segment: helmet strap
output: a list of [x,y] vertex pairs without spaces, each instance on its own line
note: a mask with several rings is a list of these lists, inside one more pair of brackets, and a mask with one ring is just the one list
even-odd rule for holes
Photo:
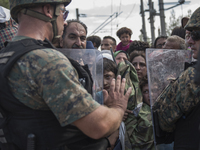
[[52,41],[52,43],[56,42],[61,36],[62,35],[58,35],[57,22],[56,23],[57,17],[57,16],[54,17],[55,19],[51,21],[52,26],[54,35]]
[[28,15],[35,18],[42,20],[46,22],[51,22],[51,18],[48,17],[41,13],[30,9],[25,8],[21,10],[22,13],[26,15]]
[[52,43],[54,43],[58,41],[58,40],[61,36],[62,35],[58,35],[57,21],[56,23],[57,18],[60,14],[60,10],[59,7],[60,9],[59,5],[55,5],[54,8],[54,15],[51,21],[52,26],[54,35],[52,41]]
[[50,18],[43,14],[39,12],[29,9],[25,8],[21,10],[22,13],[26,15],[28,15],[35,18],[42,20],[46,22],[51,22],[53,30],[53,36],[54,34],[52,41],[52,43],[61,37],[61,35],[58,35],[57,22],[56,23],[57,18],[59,15],[58,11],[59,12],[57,9],[60,7],[56,7],[60,5],[55,5],[54,10],[54,14],[53,18]]

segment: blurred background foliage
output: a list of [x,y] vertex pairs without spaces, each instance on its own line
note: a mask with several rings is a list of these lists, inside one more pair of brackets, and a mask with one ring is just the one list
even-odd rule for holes
[[0,6],[2,6],[8,9],[10,9],[9,0],[0,0]]

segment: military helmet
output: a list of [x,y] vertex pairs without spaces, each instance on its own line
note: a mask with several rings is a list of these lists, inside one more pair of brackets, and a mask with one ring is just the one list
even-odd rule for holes
[[194,12],[185,26],[185,29],[190,31],[195,30],[200,30],[200,6],[199,8],[194,11],[196,12]]
[[12,18],[15,20],[17,20],[17,14],[20,13],[18,12],[24,8],[29,7],[30,7],[40,4],[47,4],[45,3],[52,4],[64,4],[64,6],[66,6],[72,1],[70,0],[9,0],[10,4],[10,9]]

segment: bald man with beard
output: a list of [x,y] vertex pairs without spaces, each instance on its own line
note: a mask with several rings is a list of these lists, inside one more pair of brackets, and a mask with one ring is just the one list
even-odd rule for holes
[[60,42],[60,46],[63,48],[72,49],[86,49],[86,40],[87,30],[87,26],[83,23],[77,20],[68,20],[67,23],[68,25],[65,26],[64,29],[62,38]]

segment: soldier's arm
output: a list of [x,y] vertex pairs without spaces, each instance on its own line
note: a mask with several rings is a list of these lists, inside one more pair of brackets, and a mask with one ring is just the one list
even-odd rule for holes
[[108,107],[104,106],[99,107],[91,113],[73,123],[76,126],[83,132],[90,137],[95,139],[99,139],[99,138],[108,136],[109,135],[118,129],[122,120],[125,111],[127,106],[128,99],[132,89],[130,87],[124,96],[125,80],[124,78],[121,84],[121,77],[119,76],[117,77],[116,86],[114,79],[111,84],[111,88],[109,92],[107,103]]
[[194,84],[194,68],[189,68],[184,72],[183,72],[177,80],[172,84],[163,92],[161,97],[158,100],[158,108],[157,108],[159,124],[162,130],[169,132],[172,132],[175,126],[177,120],[185,114],[186,115],[195,107],[200,100],[198,96],[197,96],[200,91],[200,87]]
[[[125,78],[121,85],[121,77],[118,77],[115,85],[115,80],[112,81],[111,88],[109,94],[104,91],[107,97],[107,106],[100,106],[97,102],[93,100],[91,96],[83,87],[80,83],[78,79],[78,75],[74,68],[70,64],[69,60],[63,55],[58,52],[53,52],[53,58],[50,57],[45,66],[39,67],[40,71],[36,75],[38,86],[38,95],[41,95],[45,103],[51,111],[52,111],[62,127],[66,126],[73,123],[81,130],[87,135],[93,138],[98,138],[109,135],[116,130],[119,126],[127,106],[128,98],[131,92],[131,88],[124,96]],[[37,53],[42,53],[44,57],[46,51],[40,51]],[[50,50],[46,52],[52,52]]]
[[[49,49],[45,49],[43,50],[37,50],[33,51],[22,57],[22,59],[18,65],[13,70],[11,76],[12,86],[15,96],[23,103],[33,109],[51,110],[57,119],[60,125],[63,127],[73,123],[85,133],[90,136],[96,138],[109,134],[116,130],[120,123],[125,109],[127,105],[128,97],[129,93],[124,97],[124,86],[125,80],[121,87],[121,82],[119,79],[115,87],[115,82],[113,81],[112,87],[109,93],[104,93],[108,96],[107,104],[110,108],[102,106],[92,99],[92,97],[84,88],[80,83],[78,79],[78,75],[74,68],[70,64],[69,60],[62,54],[57,51]],[[28,78],[27,82],[22,82],[25,80],[21,80],[16,83],[19,78],[23,79],[24,76]],[[22,61],[26,67],[20,65]],[[28,67],[30,66],[37,66],[35,67]],[[16,76],[16,73],[20,75]],[[22,87],[24,88],[17,88]]]

